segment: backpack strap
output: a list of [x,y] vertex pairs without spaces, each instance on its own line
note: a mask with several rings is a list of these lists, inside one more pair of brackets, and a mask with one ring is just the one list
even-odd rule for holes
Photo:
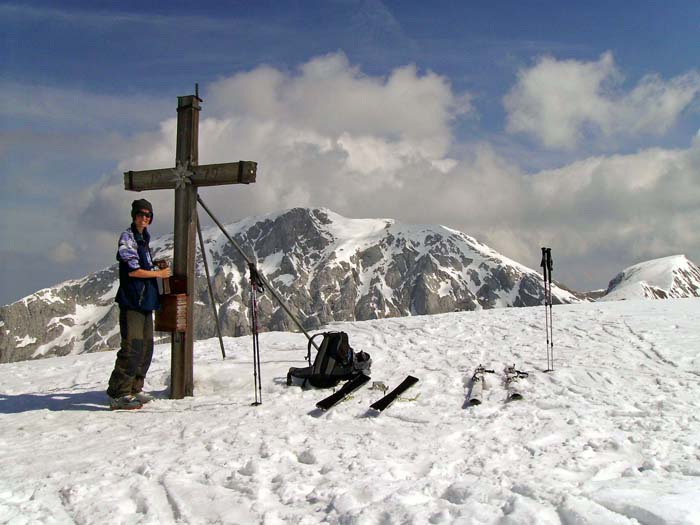
[[[314,338],[315,339],[319,336],[325,336],[325,333],[317,333],[308,340],[307,347],[307,361],[310,365],[312,364],[311,357],[311,349],[313,342]],[[319,347],[319,353],[320,351],[320,347]],[[320,346],[323,346],[323,342],[322,345]]]
[[341,365],[346,366],[351,366],[353,362],[354,352],[352,348],[349,343],[349,339],[348,334],[344,332],[340,332],[340,340],[336,355],[337,355]]

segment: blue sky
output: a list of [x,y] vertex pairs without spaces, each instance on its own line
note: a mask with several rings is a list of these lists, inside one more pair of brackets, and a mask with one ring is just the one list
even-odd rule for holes
[[[175,97],[191,93],[197,81],[204,99],[199,162],[222,162],[244,158],[261,162],[257,187],[204,193],[225,221],[295,206],[325,206],[349,217],[392,217],[410,222],[441,223],[466,231],[520,262],[537,267],[539,245],[551,245],[558,260],[558,278],[577,289],[604,287],[617,271],[640,260],[682,252],[699,261],[698,231],[700,90],[697,61],[700,26],[700,5],[696,2],[498,2],[420,2],[334,0],[274,2],[36,2],[0,3],[2,69],[0,73],[0,181],[3,185],[0,261],[5,269],[0,285],[0,304],[11,302],[40,288],[112,265],[117,234],[127,225],[129,204],[135,196],[121,190],[121,170],[165,167],[173,164]],[[149,194],[158,210],[153,234],[170,233],[173,196]]]

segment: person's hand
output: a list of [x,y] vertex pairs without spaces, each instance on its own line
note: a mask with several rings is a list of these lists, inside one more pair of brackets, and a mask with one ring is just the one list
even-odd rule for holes
[[156,271],[157,277],[164,278],[169,278],[171,274],[170,267],[166,267],[164,268]]

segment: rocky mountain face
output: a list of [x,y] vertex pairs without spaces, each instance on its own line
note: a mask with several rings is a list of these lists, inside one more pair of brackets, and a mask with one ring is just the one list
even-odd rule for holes
[[[388,219],[346,219],[326,209],[297,208],[281,213],[246,219],[225,228],[257,263],[257,267],[307,329],[313,330],[333,321],[362,320],[502,307],[540,305],[543,301],[543,284],[539,273],[508,259],[463,233],[440,226],[404,225]],[[119,346],[118,309],[113,301],[118,285],[118,272],[116,265],[75,281],[69,281],[41,291],[0,309],[0,363],[58,355],[115,349]],[[238,336],[250,333],[250,288],[245,261],[217,227],[203,231],[215,299],[223,335]],[[195,306],[195,339],[208,338],[216,334],[202,261],[198,252]],[[268,292],[259,301],[261,330],[294,330],[295,326]],[[151,242],[154,258],[172,258],[173,238],[169,236]],[[574,294],[554,286],[554,303],[578,302]]]
[[630,267],[622,271],[610,282],[607,290],[602,300],[653,299],[700,297],[700,269],[683,255],[677,255],[644,262]]

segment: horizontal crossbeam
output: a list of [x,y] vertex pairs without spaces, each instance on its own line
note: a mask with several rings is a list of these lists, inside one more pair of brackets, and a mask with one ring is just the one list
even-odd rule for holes
[[129,171],[124,173],[124,186],[126,191],[137,191],[167,189],[174,189],[182,184],[191,184],[196,187],[200,187],[233,184],[247,184],[256,182],[257,163],[252,161],[241,161],[233,163],[213,164],[197,166],[191,166],[187,171],[181,168],[172,168],[138,171]]

